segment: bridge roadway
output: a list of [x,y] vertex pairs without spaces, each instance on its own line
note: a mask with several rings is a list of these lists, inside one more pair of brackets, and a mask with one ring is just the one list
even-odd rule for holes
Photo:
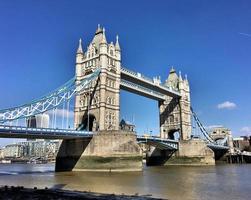
[[140,73],[135,72],[125,68],[121,68],[121,89],[127,90],[127,91],[136,93],[146,97],[151,98],[157,100],[165,100],[164,97],[165,96],[177,97],[181,97],[181,94],[177,91],[172,88],[160,83],[159,82],[145,76]]
[[[21,138],[44,139],[73,139],[82,138],[91,139],[94,133],[92,132],[84,131],[80,131],[68,129],[64,129],[42,128],[28,128],[26,127],[16,126],[0,125],[0,138]],[[170,150],[178,150],[179,141],[168,139],[164,139],[157,137],[141,136],[137,136],[138,143],[142,143],[151,145],[163,150],[167,149]],[[230,149],[228,148],[230,147],[221,145],[210,143],[209,142],[207,146],[213,150],[225,150]]]
[[43,128],[30,128],[18,126],[14,126],[0,125],[0,138],[25,138],[44,139],[67,139],[86,138],[92,138],[93,133],[92,132],[84,131],[79,131],[68,129],[63,129]]

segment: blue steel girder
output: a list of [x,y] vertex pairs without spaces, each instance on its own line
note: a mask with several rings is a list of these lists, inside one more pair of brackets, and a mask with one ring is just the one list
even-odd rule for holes
[[217,144],[214,144],[210,143],[212,144],[207,144],[207,146],[211,149],[215,151],[216,150],[229,150],[230,148],[231,147]]
[[29,103],[24,105],[12,108],[1,110],[0,111],[0,123],[4,123],[5,122],[23,118],[27,118],[47,111],[57,107],[63,103],[71,99],[73,96],[89,86],[90,85],[92,81],[96,80],[100,72],[100,69],[96,69],[93,73],[86,76],[80,81],[76,84],[76,79],[74,78],[69,81],[65,84],[54,91],[45,96],[42,97]]
[[152,146],[156,146],[154,147],[164,150],[168,150],[166,149],[173,150],[178,150],[178,141],[167,139],[163,139],[155,137],[149,137],[141,136],[137,136],[137,139],[138,143],[148,144]]

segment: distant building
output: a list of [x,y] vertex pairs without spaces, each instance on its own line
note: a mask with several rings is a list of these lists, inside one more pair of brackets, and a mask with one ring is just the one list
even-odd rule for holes
[[135,132],[135,125],[134,125],[128,121],[125,121],[123,118],[120,123],[120,129],[123,130],[128,131]]
[[4,151],[4,157],[7,158],[19,158],[23,156],[24,148],[24,146],[20,144],[12,144],[5,146]]
[[0,159],[3,159],[4,157],[4,149],[1,149],[0,147]]
[[36,128],[49,128],[49,115],[47,114],[39,114],[35,116],[30,117],[32,118],[27,119],[26,124],[27,122],[27,127]]
[[[27,127],[32,128],[49,128],[49,121],[50,119],[48,114],[42,113],[44,114],[39,114],[35,116],[33,116],[29,118],[26,120],[27,126]],[[27,139],[27,141],[38,141],[39,139],[35,140],[37,139]],[[44,139],[40,139],[40,141],[44,141]]]
[[251,149],[251,138],[246,136],[242,136],[234,138],[233,139],[233,143],[234,147],[240,150],[241,151],[250,151]]
[[44,158],[48,158],[52,159],[55,158],[58,152],[60,145],[60,141],[58,140],[53,140],[49,141],[30,141],[20,142],[16,144],[14,144],[6,145],[4,149],[0,149],[0,159],[3,158],[28,158],[37,157]]

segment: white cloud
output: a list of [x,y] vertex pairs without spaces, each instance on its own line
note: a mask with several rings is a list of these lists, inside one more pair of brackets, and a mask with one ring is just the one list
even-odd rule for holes
[[251,34],[247,33],[239,32],[240,35],[245,35],[243,36],[251,37]]
[[226,109],[230,110],[235,108],[238,106],[234,103],[229,101],[225,101],[225,102],[218,104],[217,107],[219,109]]

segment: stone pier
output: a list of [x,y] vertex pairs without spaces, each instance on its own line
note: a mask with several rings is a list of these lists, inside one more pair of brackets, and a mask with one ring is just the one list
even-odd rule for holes
[[203,140],[197,139],[190,139],[192,140],[180,141],[179,144],[179,150],[173,154],[173,156],[164,164],[169,165],[215,165],[215,156],[213,150],[211,150]]
[[182,141],[179,142],[179,148],[177,151],[167,150],[161,150],[155,147],[151,147],[149,152],[147,153],[146,158],[146,164],[150,166],[157,165],[215,165],[215,155],[213,151],[209,148],[203,140],[195,139],[194,140],[190,140]]
[[142,155],[136,139],[136,135],[131,132],[119,131],[101,131],[95,134],[94,134],[92,139],[78,139],[64,140],[62,143],[56,159],[56,171],[142,171]]

